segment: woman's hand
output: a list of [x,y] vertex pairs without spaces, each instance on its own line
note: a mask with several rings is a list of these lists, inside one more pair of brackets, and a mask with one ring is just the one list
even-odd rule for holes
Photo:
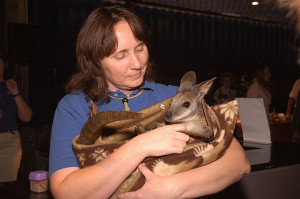
[[186,130],[186,129],[185,125],[181,124],[176,124],[172,125],[167,125],[153,130],[140,135],[131,140],[135,142],[136,142],[136,146],[140,151],[140,153],[144,153],[145,157],[158,156],[166,155],[176,153],[182,153],[185,147],[186,147],[186,143],[189,139],[189,136],[181,132]]
[[17,94],[19,93],[18,88],[18,86],[15,80],[11,79],[7,79],[9,80],[6,80],[6,84],[8,89],[12,96],[13,95]]
[[[217,160],[209,164],[169,176],[160,176],[150,171],[149,169],[142,165],[138,167],[140,172],[145,176],[146,181],[142,188],[136,191],[124,193],[119,195],[118,198],[122,199],[133,198],[162,198],[166,199],[181,198],[196,198],[216,193],[224,189],[228,186],[241,179],[246,174],[250,172],[250,165],[244,153],[244,150],[235,138],[233,138],[225,154]],[[239,162],[238,166],[235,162]]]
[[166,179],[169,177],[163,177],[156,174],[151,171],[146,167],[141,164],[138,168],[140,172],[144,175],[145,179],[145,183],[142,188],[134,192],[129,192],[118,195],[118,199],[144,198],[153,199],[153,198],[158,199],[163,198],[161,199],[172,198],[176,198],[175,194],[176,190],[172,190],[170,186],[169,187]]

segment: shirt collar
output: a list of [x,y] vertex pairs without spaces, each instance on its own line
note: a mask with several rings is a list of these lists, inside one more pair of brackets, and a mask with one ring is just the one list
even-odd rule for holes
[[[132,97],[140,93],[141,90],[154,90],[154,84],[153,82],[145,81],[143,86],[140,88],[135,90],[135,91],[131,93],[129,97]],[[108,90],[109,95],[116,97],[122,98],[126,98],[127,97],[124,93],[119,90],[115,91]]]

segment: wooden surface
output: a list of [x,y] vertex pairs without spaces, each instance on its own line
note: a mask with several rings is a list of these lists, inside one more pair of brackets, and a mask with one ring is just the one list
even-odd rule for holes
[[0,198],[3,199],[53,199],[52,195],[51,195],[50,191],[43,192],[39,193],[37,193],[30,191],[30,189],[29,180],[18,180],[20,181],[5,182],[1,182],[0,185]]
[[[294,130],[293,124],[294,125],[291,121],[273,121],[269,123],[271,135],[271,141],[274,142],[292,142]],[[243,138],[243,134],[242,127],[241,123],[237,123],[236,126],[235,134],[237,138]]]

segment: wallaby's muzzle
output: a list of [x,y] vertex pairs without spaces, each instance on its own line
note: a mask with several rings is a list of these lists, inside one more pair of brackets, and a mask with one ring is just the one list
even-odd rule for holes
[[168,123],[169,122],[171,122],[168,120],[171,120],[173,116],[173,113],[169,111],[165,114],[165,117]]

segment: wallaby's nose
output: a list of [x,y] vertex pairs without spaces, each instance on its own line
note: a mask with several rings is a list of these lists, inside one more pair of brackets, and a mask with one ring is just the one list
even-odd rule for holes
[[166,119],[171,119],[173,115],[172,112],[167,112],[165,115]]

